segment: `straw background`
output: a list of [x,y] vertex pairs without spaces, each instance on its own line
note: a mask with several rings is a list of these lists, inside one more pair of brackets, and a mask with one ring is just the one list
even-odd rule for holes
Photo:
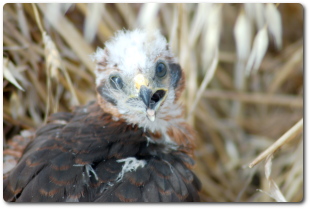
[[[260,202],[281,201],[298,202],[303,200],[303,135],[302,131],[303,105],[303,36],[304,32],[303,7],[299,4],[81,4],[10,4],[3,6],[3,109],[4,173],[14,167],[25,146],[33,136],[35,130],[43,124],[47,116],[57,111],[69,111],[75,105],[82,105],[95,99],[94,65],[89,56],[118,30],[140,28],[159,29],[168,40],[186,75],[186,89],[181,99],[187,110],[186,118],[196,131],[197,135],[196,162],[195,171],[202,183],[202,201],[223,202]],[[250,169],[249,164],[262,152],[268,148],[287,131],[278,148],[269,152],[267,157]]]

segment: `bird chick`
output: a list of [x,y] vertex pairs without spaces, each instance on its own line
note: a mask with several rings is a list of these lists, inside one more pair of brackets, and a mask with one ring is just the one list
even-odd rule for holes
[[170,50],[165,38],[158,31],[151,33],[139,29],[131,31],[119,31],[110,41],[106,42],[104,49],[98,48],[92,57],[96,64],[96,80],[97,100],[84,106],[78,107],[71,113],[58,113],[51,115],[47,124],[42,126],[36,133],[35,139],[27,146],[22,157],[17,165],[4,180],[4,197],[5,201],[28,202],[53,202],[58,201],[69,202],[146,202],[199,201],[200,182],[191,169],[194,163],[191,157],[193,150],[193,132],[183,118],[183,109],[178,102],[179,97],[185,86],[184,75],[179,65]]
[[102,108],[111,113],[117,118],[121,118],[132,124],[136,124],[153,132],[157,131],[164,132],[170,127],[182,120],[183,114],[183,110],[177,102],[184,87],[184,76],[180,67],[170,50],[165,38],[158,31],[150,33],[137,29],[133,31],[119,31],[112,40],[108,41],[105,45],[105,49],[98,48],[93,57],[97,64],[95,71],[98,96],[98,99]]

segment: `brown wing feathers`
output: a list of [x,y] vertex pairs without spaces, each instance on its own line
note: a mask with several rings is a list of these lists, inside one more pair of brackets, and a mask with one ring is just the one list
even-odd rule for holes
[[[190,157],[178,150],[165,153],[160,145],[147,142],[143,129],[129,125],[122,121],[113,121],[111,115],[103,112],[97,103],[92,103],[84,107],[78,108],[72,113],[58,113],[50,116],[50,123],[38,130],[35,139],[26,149],[24,155],[17,166],[4,181],[4,197],[5,201],[29,202],[78,201],[134,202],[138,201],[155,202],[162,201],[166,202],[175,201],[199,201],[198,191],[200,186],[199,181],[189,168],[193,163]],[[146,165],[132,172],[127,172],[120,181],[115,181],[122,170],[123,163],[117,162],[117,160],[129,157],[133,157],[146,161]]]

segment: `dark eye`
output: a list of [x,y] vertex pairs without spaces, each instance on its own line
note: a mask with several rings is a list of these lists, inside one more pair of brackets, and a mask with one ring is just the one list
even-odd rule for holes
[[113,88],[118,89],[122,89],[123,87],[123,83],[122,79],[118,76],[114,76],[110,77],[110,82]]
[[167,71],[166,65],[163,63],[158,63],[156,67],[156,76],[160,78],[164,77],[166,75]]

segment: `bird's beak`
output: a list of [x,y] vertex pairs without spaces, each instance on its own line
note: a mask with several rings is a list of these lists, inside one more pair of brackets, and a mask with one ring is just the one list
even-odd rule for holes
[[166,90],[158,90],[153,93],[152,89],[148,87],[149,85],[149,81],[141,74],[137,74],[134,79],[135,87],[138,92],[139,97],[141,98],[143,102],[146,106],[146,112],[147,116],[150,121],[154,121],[155,119],[155,114],[157,109],[159,108],[160,104],[165,96],[166,92]]
[[152,94],[152,90],[151,89],[146,87],[146,86],[143,85],[140,87],[139,96],[142,100],[148,109],[149,105],[150,107],[150,102]]
[[155,119],[155,109],[154,111],[155,105],[151,105],[152,90],[143,85],[140,87],[139,96],[143,102],[146,106],[146,110],[147,116],[150,121],[154,121]]

